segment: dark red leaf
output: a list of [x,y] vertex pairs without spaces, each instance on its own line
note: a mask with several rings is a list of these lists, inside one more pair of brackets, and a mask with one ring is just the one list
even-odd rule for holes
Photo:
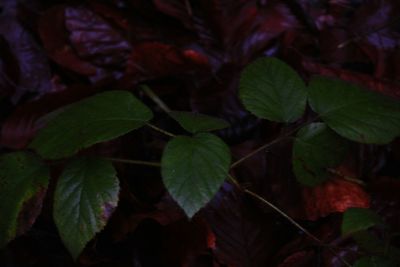
[[355,72],[337,68],[333,67],[330,67],[312,62],[308,61],[303,61],[303,67],[311,73],[326,76],[334,77],[357,84],[368,88],[374,91],[393,97],[400,99],[400,85],[387,81],[380,79],[375,78],[370,75]]
[[352,207],[367,208],[370,206],[370,197],[359,184],[354,183],[339,177],[331,179],[321,185],[310,188],[303,188],[303,197],[305,213],[308,220],[316,220],[319,218],[324,217],[332,213],[343,212],[347,209]]
[[117,212],[116,215],[112,219],[111,225],[116,225],[116,227],[112,227],[112,235],[114,240],[121,240],[126,237],[126,235],[135,231],[138,226],[143,220],[148,219],[152,219],[156,221],[161,225],[167,225],[175,222],[185,218],[183,211],[169,195],[165,195],[158,204],[157,203],[153,209],[148,209],[148,207],[146,211],[139,211],[127,216]]
[[69,7],[65,7],[65,25],[69,33],[69,42],[78,54],[78,56],[96,65],[104,67],[114,67],[123,68],[126,60],[131,49],[130,45],[124,37],[103,19],[90,10],[85,8]]
[[2,126],[1,131],[0,144],[3,146],[14,149],[21,149],[27,146],[35,134],[38,128],[43,126],[36,123],[39,118],[44,115],[55,109],[78,100],[93,93],[96,90],[90,87],[75,86],[63,91],[46,95],[39,99],[17,107],[13,113],[5,120]]
[[109,77],[120,78],[121,72],[125,67],[126,60],[131,49],[129,42],[115,29],[105,20],[89,9],[83,8],[64,6],[57,6],[46,11],[39,23],[39,32],[45,47],[52,59],[62,66],[82,75],[89,76],[93,82],[103,80]]
[[192,49],[181,49],[175,46],[160,43],[150,42],[148,43],[143,43],[135,46],[128,62],[127,73],[128,78],[134,81],[139,81],[147,79],[160,78],[173,75],[194,73],[197,71],[203,71],[209,69],[208,58],[200,53]]
[[231,184],[224,184],[222,188],[217,194],[206,210],[206,217],[216,237],[216,244],[214,251],[216,255],[221,262],[230,266],[244,267],[261,266],[266,266],[268,263],[268,259],[276,248],[279,241],[276,239],[279,233],[277,226],[271,218],[266,218],[261,211],[255,212],[250,205],[246,205],[243,195],[235,190]]
[[39,22],[39,33],[45,48],[52,59],[60,65],[66,68],[86,76],[91,76],[96,74],[96,67],[90,63],[79,58],[78,56],[69,44],[68,36],[66,30],[64,22],[65,21],[64,10],[64,6],[57,6],[46,11],[42,16]]
[[187,27],[191,29],[193,29],[194,18],[192,12],[193,12],[190,1],[180,0],[172,0],[168,1],[158,0],[153,0],[155,7],[160,11],[166,14],[179,20]]
[[167,266],[188,266],[188,262],[193,262],[201,253],[205,253],[209,246],[213,245],[214,235],[211,231],[210,226],[202,218],[198,217],[189,222],[184,219],[169,225],[165,227],[165,233],[161,243],[164,260]]

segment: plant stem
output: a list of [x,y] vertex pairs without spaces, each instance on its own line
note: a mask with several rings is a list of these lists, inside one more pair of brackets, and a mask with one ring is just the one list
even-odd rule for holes
[[159,162],[154,162],[138,160],[123,159],[117,158],[105,158],[108,160],[115,162],[131,164],[138,165],[148,166],[155,167],[161,167],[161,163]]
[[154,130],[155,130],[161,133],[170,137],[174,137],[177,136],[173,134],[154,125],[149,123],[146,123],[146,125]]
[[294,133],[299,129],[305,125],[303,124],[302,124],[297,127],[283,135],[282,135],[275,139],[263,145],[246,155],[236,161],[231,165],[231,169],[234,168],[241,163],[249,158],[262,151],[268,148],[277,143],[278,143],[287,138]]
[[264,204],[265,204],[271,208],[278,213],[306,235],[315,242],[319,244],[321,246],[327,247],[329,251],[333,253],[334,255],[338,257],[343,264],[349,267],[351,267],[351,264],[350,264],[339,255],[331,246],[326,244],[311,233],[306,229],[299,224],[293,219],[283,211],[273,204],[261,196],[254,192],[250,190],[242,188],[242,187],[239,183],[236,178],[235,178],[229,174],[228,173],[228,177],[230,181],[242,191],[247,194],[251,196]]
[[155,102],[161,109],[167,113],[170,113],[171,111],[171,109],[159,98],[157,94],[154,93],[151,89],[151,88],[146,85],[142,85],[141,88],[145,94]]

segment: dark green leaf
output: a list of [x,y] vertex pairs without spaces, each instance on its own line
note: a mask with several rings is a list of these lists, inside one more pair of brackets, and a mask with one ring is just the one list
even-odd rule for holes
[[187,131],[191,133],[205,132],[210,131],[217,130],[229,127],[229,124],[224,120],[206,115],[195,113],[179,111],[173,111],[168,114],[175,120]]
[[387,243],[386,241],[367,231],[359,231],[353,233],[352,236],[360,248],[365,251],[371,255],[375,255],[387,258],[400,264],[400,249]]
[[334,167],[342,161],[348,150],[349,142],[341,137],[331,130],[323,123],[312,123],[302,128],[297,134],[293,148],[293,169],[298,181],[307,186],[314,186],[319,184],[327,179],[329,175],[327,169]]
[[239,95],[244,105],[247,109],[258,117],[278,122],[292,122],[300,118],[303,114],[305,110],[307,96],[307,92],[304,83],[297,73],[289,66],[285,63],[275,58],[262,58],[255,61],[245,68],[241,76]]
[[36,218],[40,213],[42,204],[47,188],[49,177],[49,170],[37,157],[29,153],[19,152],[4,155],[0,157],[0,248],[4,246],[11,240],[28,230],[34,222]]
[[372,92],[360,88],[355,85],[350,84],[343,81],[329,79],[327,78],[319,77],[312,80],[309,87],[309,98],[310,104],[313,110],[320,115],[323,120],[331,128],[344,137],[357,142],[365,143],[384,144],[390,142],[395,138],[400,135],[400,103]]
[[361,208],[351,208],[347,209],[343,215],[342,230],[342,235],[347,235],[367,229],[377,224],[383,223],[381,219],[376,213],[369,209]]
[[357,260],[353,267],[394,267],[399,266],[392,262],[391,260],[380,257],[370,256],[372,257],[364,257]]
[[73,104],[64,109],[61,113],[52,118],[45,128],[39,131],[31,146],[42,156],[49,159],[56,159],[66,157],[72,155],[81,149],[86,148],[94,144],[112,139],[127,133],[142,126],[152,118],[152,111],[130,93],[126,91],[110,91],[102,93],[96,95]]
[[55,193],[54,208],[54,219],[62,239],[65,245],[72,255],[75,260],[89,241],[94,237],[96,233],[102,230],[118,203],[119,184],[115,171],[111,163],[102,159],[87,157],[82,157],[73,160],[67,165],[58,182]]
[[231,160],[229,148],[224,142],[214,135],[207,133],[199,133],[193,137],[181,136],[177,136],[168,143],[164,151],[162,158],[162,174],[165,186],[171,195],[185,211],[189,218],[190,218],[214,196],[227,176]]

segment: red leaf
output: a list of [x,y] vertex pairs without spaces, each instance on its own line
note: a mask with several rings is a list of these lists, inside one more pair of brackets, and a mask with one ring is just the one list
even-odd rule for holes
[[273,223],[273,219],[265,217],[260,210],[254,211],[250,205],[246,205],[243,195],[237,192],[232,185],[226,183],[207,207],[206,212],[206,217],[216,237],[215,247],[214,251],[220,262],[233,267],[262,266],[266,266],[269,258],[274,250],[275,243],[278,239],[279,231],[276,224]]
[[60,65],[68,69],[87,76],[91,76],[96,74],[96,67],[90,63],[83,60],[78,57],[69,44],[64,23],[65,18],[64,15],[64,6],[57,6],[46,11],[42,16],[39,22],[39,33],[45,48],[53,60]]
[[131,49],[130,45],[125,38],[103,19],[88,9],[84,8],[66,7],[65,10],[65,25],[69,33],[69,40],[72,46],[81,58],[85,59],[96,65],[107,67],[114,67],[123,68],[125,62]]
[[310,188],[303,188],[303,201],[307,220],[316,220],[321,217],[324,217],[332,213],[339,212],[343,212],[347,209],[353,207],[368,208],[370,204],[370,198],[369,196],[360,185],[338,177],[326,181],[324,184]]
[[146,79],[159,78],[172,75],[193,73],[197,71],[207,70],[209,66],[207,57],[191,49],[181,49],[175,46],[160,43],[150,42],[148,43],[143,43],[135,46],[128,62],[127,75],[130,79],[138,81]]
[[37,125],[36,121],[42,116],[55,109],[78,100],[93,93],[96,89],[89,87],[74,86],[64,91],[46,95],[38,100],[32,101],[17,107],[15,111],[5,120],[2,126],[1,131],[0,144],[6,147],[14,149],[21,149],[27,146],[35,134],[35,133],[41,125]]
[[120,78],[121,74],[121,70],[125,67],[126,60],[131,49],[131,47],[127,40],[105,20],[90,10],[85,8],[79,8],[64,6],[56,6],[45,13],[41,18],[39,25],[39,32],[45,47],[52,59],[62,66],[82,75],[89,76],[94,82],[110,77]]
[[370,75],[355,72],[337,68],[333,67],[330,67],[309,61],[303,61],[303,67],[308,71],[314,74],[322,75],[327,76],[334,77],[357,84],[368,88],[374,91],[393,97],[400,99],[400,87],[397,83],[393,83],[380,79],[375,78]]

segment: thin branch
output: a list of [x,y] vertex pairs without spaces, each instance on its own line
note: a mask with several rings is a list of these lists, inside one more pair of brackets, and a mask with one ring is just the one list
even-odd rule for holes
[[144,86],[141,86],[142,91],[150,98],[152,99],[152,101],[156,103],[164,112],[169,113],[171,112],[171,109],[159,98],[157,94],[154,93],[151,89],[151,88],[146,85],[142,85]]
[[339,258],[342,263],[349,267],[351,267],[351,264],[346,261],[346,260],[342,258],[342,256],[337,253],[331,246],[326,244],[321,240],[316,237],[312,234],[306,229],[299,224],[288,215],[270,202],[265,199],[257,194],[247,189],[244,189],[244,192],[250,195],[254,198],[267,205],[277,212],[286,219],[293,225],[300,230],[310,238],[317,243],[322,246],[327,247],[329,251]]
[[331,168],[327,168],[327,170],[328,172],[341,177],[342,178],[351,182],[357,183],[358,184],[364,186],[366,185],[362,180],[352,177],[345,175],[341,172],[337,170]]
[[228,174],[228,177],[231,182],[240,190],[251,196],[264,204],[265,204],[271,208],[278,213],[306,235],[315,242],[319,244],[321,246],[327,247],[330,252],[331,252],[338,257],[343,264],[349,267],[351,267],[351,264],[350,264],[339,255],[330,245],[326,244],[311,233],[306,229],[299,224],[293,219],[283,211],[273,204],[261,196],[256,193],[252,191],[242,187],[238,181],[232,175]]
[[140,165],[154,167],[161,167],[161,163],[159,162],[154,162],[138,160],[123,159],[117,158],[106,158],[106,159],[114,162],[130,164],[136,165]]
[[302,127],[305,125],[303,124],[302,124],[297,127],[283,135],[282,135],[268,143],[265,144],[246,155],[236,161],[231,165],[231,169],[234,168],[241,163],[249,158],[262,151],[280,142],[289,137]]
[[146,123],[146,125],[154,130],[159,132],[167,136],[172,137],[174,137],[177,136],[169,132],[154,125],[149,123]]

